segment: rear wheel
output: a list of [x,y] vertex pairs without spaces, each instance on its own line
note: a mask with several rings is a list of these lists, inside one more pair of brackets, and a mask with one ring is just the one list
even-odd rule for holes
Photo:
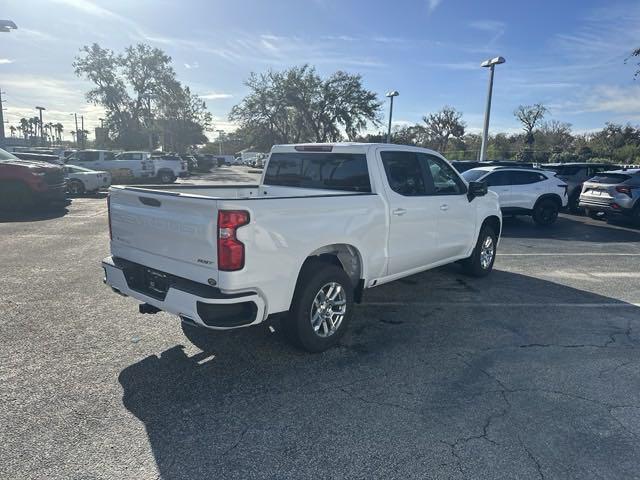
[[568,201],[568,208],[570,212],[574,214],[578,214],[582,213],[582,209],[579,206],[580,191],[575,191],[577,192],[572,193]]
[[174,182],[176,178],[173,172],[167,171],[161,171],[159,175],[159,179],[161,183],[165,184],[169,184]]
[[295,345],[309,352],[320,352],[328,349],[336,345],[344,333],[351,318],[353,307],[353,288],[351,280],[343,270],[335,265],[320,261],[313,261],[306,265],[298,281],[291,307],[284,321],[284,328],[287,338]]
[[558,203],[553,200],[549,199],[543,199],[538,202],[534,207],[532,217],[535,223],[538,225],[544,226],[552,224],[557,220],[559,209]]
[[475,247],[471,256],[462,262],[465,272],[472,276],[479,277],[483,277],[489,274],[492,270],[496,255],[497,241],[497,236],[493,229],[486,224],[481,230]]
[[68,192],[73,195],[81,195],[85,193],[85,187],[83,183],[79,180],[74,179],[69,181],[67,187]]

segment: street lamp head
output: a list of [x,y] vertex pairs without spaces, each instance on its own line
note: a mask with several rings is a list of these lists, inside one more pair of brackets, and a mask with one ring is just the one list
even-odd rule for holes
[[18,28],[16,24],[13,21],[9,20],[0,20],[0,32],[9,32]]
[[37,106],[34,108],[41,111],[43,110],[47,110],[46,109],[45,107]]
[[500,64],[505,63],[506,61],[504,57],[499,56],[491,59],[485,60],[485,61],[481,63],[481,67],[489,67]]
[[386,93],[386,97],[394,97],[399,95],[399,92],[394,90],[395,91],[390,91]]

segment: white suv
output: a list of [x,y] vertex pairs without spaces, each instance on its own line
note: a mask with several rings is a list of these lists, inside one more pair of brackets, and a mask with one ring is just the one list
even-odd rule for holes
[[489,189],[498,194],[502,213],[506,215],[530,215],[537,225],[549,225],[556,221],[560,209],[567,206],[568,199],[566,183],[555,176],[555,172],[531,168],[490,166],[477,168],[465,171],[462,175],[467,182],[474,181],[481,181],[486,182]]

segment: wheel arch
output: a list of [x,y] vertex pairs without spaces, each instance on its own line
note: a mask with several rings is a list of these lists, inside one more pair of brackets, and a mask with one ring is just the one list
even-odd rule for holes
[[554,201],[557,205],[559,209],[561,209],[563,204],[562,199],[559,194],[553,193],[547,193],[542,195],[536,200],[536,201],[533,208],[535,209],[539,204],[541,202],[545,200],[550,200]]
[[342,269],[349,277],[354,287],[354,300],[359,303],[362,297],[362,292],[364,288],[364,266],[361,253],[359,249],[353,245],[348,243],[336,243],[317,248],[308,255],[301,265],[297,275],[296,286],[304,270],[312,263],[319,261],[335,265]]
[[494,231],[499,238],[501,234],[502,223],[500,219],[497,215],[492,215],[485,218],[481,226],[480,232],[484,226],[490,226]]

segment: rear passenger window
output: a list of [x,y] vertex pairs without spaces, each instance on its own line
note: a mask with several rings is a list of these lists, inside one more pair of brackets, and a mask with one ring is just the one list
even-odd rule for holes
[[543,175],[537,172],[517,171],[511,171],[510,174],[512,185],[523,185],[536,183],[548,179]]
[[509,172],[505,171],[501,171],[490,174],[485,180],[489,187],[494,186],[504,186],[511,185],[511,181],[510,177]]
[[381,153],[382,161],[389,185],[394,192],[404,196],[422,196],[427,194],[423,172],[415,152],[385,151]]

